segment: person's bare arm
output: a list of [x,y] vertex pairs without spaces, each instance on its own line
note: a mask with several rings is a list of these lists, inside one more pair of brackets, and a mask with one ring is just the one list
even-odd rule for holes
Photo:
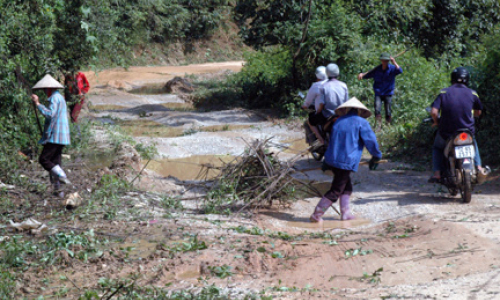
[[324,103],[321,103],[319,106],[318,111],[317,109],[316,114],[320,114],[324,108]]
[[400,67],[397,63],[394,57],[391,56],[390,58],[393,65],[398,69],[400,69]]
[[474,110],[474,117],[477,118],[481,115],[482,111],[480,110]]
[[433,127],[438,126],[439,122],[438,124],[439,111],[438,109],[433,107],[431,111],[431,116],[433,120],[432,128]]

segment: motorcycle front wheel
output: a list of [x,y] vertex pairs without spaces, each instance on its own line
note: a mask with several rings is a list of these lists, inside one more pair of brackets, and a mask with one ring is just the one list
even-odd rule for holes
[[462,198],[465,203],[470,203],[471,201],[472,192],[471,173],[466,170],[463,171],[463,177],[462,175],[463,181],[462,194]]

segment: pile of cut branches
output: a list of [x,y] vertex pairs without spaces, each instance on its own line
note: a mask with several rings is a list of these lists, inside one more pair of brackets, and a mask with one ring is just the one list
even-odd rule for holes
[[277,159],[276,154],[269,150],[270,138],[265,140],[256,140],[251,143],[247,143],[248,147],[245,153],[220,167],[216,167],[212,165],[204,165],[203,174],[207,174],[212,170],[216,169],[220,174],[213,179],[213,183],[209,189],[206,199],[205,207],[206,213],[220,212],[225,209],[230,209],[237,205],[240,206],[239,211],[243,210],[250,207],[255,208],[272,205],[274,200],[278,200],[280,205],[285,205],[290,204],[293,199],[297,189],[309,190],[315,194],[319,193],[309,182],[305,182],[291,175],[299,171],[294,168],[294,164],[307,152],[307,150],[294,156],[286,162],[281,162]]

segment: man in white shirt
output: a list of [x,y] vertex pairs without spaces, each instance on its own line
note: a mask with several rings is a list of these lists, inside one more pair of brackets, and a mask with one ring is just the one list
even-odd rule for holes
[[320,143],[324,145],[324,140],[319,131],[317,127],[319,125],[323,125],[326,121],[321,113],[322,108],[321,97],[321,93],[320,89],[323,84],[327,82],[326,68],[323,65],[317,68],[315,73],[317,78],[317,81],[313,83],[308,92],[304,102],[302,106],[303,109],[309,109],[310,106],[314,104],[315,112],[310,112],[308,120],[308,124],[310,128],[317,138]]
[[339,67],[335,64],[329,64],[326,68],[326,73],[328,77],[328,81],[321,86],[320,91],[321,95],[319,101],[323,104],[323,108],[320,110],[324,117],[327,119],[335,115],[335,111],[339,106],[348,101],[349,98],[347,85],[343,82],[338,80],[339,72]]

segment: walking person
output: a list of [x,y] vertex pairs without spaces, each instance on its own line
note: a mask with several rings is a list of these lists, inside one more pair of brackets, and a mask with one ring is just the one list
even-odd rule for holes
[[[72,123],[77,123],[79,115],[83,106],[85,102],[85,96],[89,91],[90,85],[84,73],[78,72],[75,76],[75,72],[71,72],[65,75],[65,84],[67,88],[65,95],[67,102],[70,103],[69,107],[71,119]],[[77,128],[79,130],[78,125]]]
[[34,94],[31,97],[35,105],[45,118],[45,122],[43,135],[39,143],[43,145],[43,149],[39,158],[39,162],[45,170],[49,172],[51,182],[54,189],[54,193],[62,197],[65,195],[60,191],[61,183],[66,184],[70,183],[64,171],[61,167],[62,151],[65,146],[70,144],[70,134],[67,113],[67,109],[65,100],[58,90],[64,88],[62,85],[48,74],[34,86],[32,90],[43,89],[48,98],[49,105],[48,107],[40,103],[38,96]]
[[[360,73],[358,76],[358,80],[374,78],[373,88],[375,95],[375,103],[374,103],[376,123],[376,130],[380,132],[381,128],[382,118],[381,114],[382,106],[382,102],[384,102],[386,123],[391,125],[392,119],[392,103],[395,86],[395,79],[397,75],[402,74],[403,70],[397,63],[395,59],[387,53],[382,53],[379,57],[381,64],[370,71],[365,73]],[[388,64],[390,60],[393,64]]]
[[366,147],[372,157],[369,164],[370,170],[374,170],[378,166],[377,162],[381,159],[382,155],[377,142],[375,134],[366,119],[371,116],[371,112],[356,98],[353,98],[338,107],[334,112],[339,116],[333,128],[329,144],[325,154],[324,167],[333,171],[334,176],[330,190],[321,198],[310,218],[311,222],[322,222],[322,217],[331,205],[340,198],[341,221],[355,219],[350,210],[349,200],[353,190],[353,186],[351,182],[350,174],[357,171],[364,147]]

